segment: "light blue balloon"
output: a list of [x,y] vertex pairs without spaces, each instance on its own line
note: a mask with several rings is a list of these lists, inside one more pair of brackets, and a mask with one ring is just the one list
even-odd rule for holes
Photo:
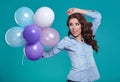
[[14,18],[17,24],[22,27],[24,28],[26,26],[30,24],[32,24],[34,19],[33,18],[34,14],[32,10],[30,8],[26,7],[22,7],[18,9],[17,9],[14,15]]
[[9,46],[14,47],[19,47],[25,44],[26,43],[24,37],[23,39],[23,35],[22,31],[23,33],[23,28],[17,27],[13,27],[11,28],[6,32],[5,36],[5,40]]

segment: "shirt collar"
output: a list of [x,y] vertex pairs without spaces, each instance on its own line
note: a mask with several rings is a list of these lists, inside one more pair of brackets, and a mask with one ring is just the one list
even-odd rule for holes
[[69,34],[70,39],[75,39],[75,37],[74,36],[70,34],[70,36]]
[[[70,39],[75,39],[76,40],[74,36],[70,34],[70,36],[69,34]],[[82,38],[83,42],[84,42],[83,36]]]

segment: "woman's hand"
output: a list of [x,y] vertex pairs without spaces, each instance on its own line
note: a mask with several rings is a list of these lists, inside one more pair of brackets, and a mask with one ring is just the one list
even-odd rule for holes
[[70,15],[75,13],[79,13],[79,9],[77,8],[70,8],[67,10],[67,14]]
[[88,12],[89,11],[77,8],[70,8],[67,10],[67,14],[70,15],[76,13],[87,14]]

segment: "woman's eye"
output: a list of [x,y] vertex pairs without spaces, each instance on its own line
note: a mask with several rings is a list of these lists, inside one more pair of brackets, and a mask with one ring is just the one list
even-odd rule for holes
[[72,26],[74,24],[70,23],[69,26]]
[[79,23],[76,23],[76,26],[79,26]]

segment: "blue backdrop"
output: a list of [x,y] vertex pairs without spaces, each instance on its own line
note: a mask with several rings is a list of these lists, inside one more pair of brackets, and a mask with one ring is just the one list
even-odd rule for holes
[[66,81],[66,77],[70,69],[70,61],[68,56],[65,54],[68,54],[64,51],[53,57],[48,59],[41,59],[37,61],[31,61],[26,58],[24,60],[24,64],[22,64],[23,51],[23,47],[17,48],[10,47],[10,46],[6,44],[5,39],[5,34],[8,29],[14,26],[18,26],[15,22],[14,18],[14,14],[17,9],[24,6],[31,8],[34,12],[39,8],[43,6],[46,6],[51,7],[55,14],[55,19],[52,25],[52,28],[54,28],[58,31],[60,35],[60,39],[67,35],[68,30],[66,24],[67,16],[66,12],[68,8],[74,7],[86,9],[98,10],[102,15],[102,22],[96,34],[96,38],[98,42],[99,46],[99,51],[97,55],[96,54],[94,55],[98,68],[100,72],[101,76],[100,80],[96,81],[97,82],[120,82],[120,47],[119,49],[120,43],[120,31],[119,33],[120,28],[119,21],[120,17],[119,16],[120,12],[119,5],[120,1],[118,0],[111,0],[107,1],[103,0],[1,0],[0,3],[0,82],[50,82],[64,82]]

